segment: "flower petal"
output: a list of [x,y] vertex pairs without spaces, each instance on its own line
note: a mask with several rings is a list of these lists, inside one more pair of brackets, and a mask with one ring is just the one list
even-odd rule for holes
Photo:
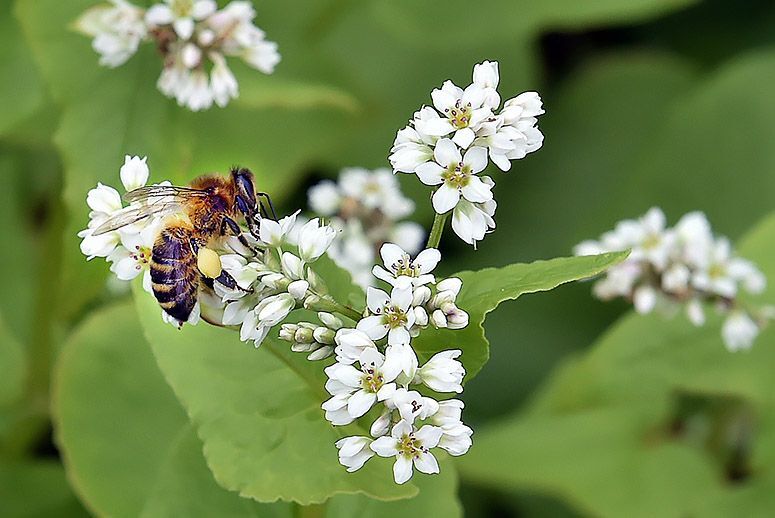
[[439,185],[443,180],[441,175],[445,170],[441,166],[434,162],[426,162],[416,167],[415,172],[420,180],[427,185]]
[[460,193],[457,188],[451,186],[444,182],[437,190],[432,197],[432,201],[434,209],[438,214],[443,214],[454,208],[460,199]]
[[437,163],[445,167],[451,164],[458,164],[461,160],[461,155],[459,149],[452,140],[444,138],[438,141],[434,150],[434,157]]

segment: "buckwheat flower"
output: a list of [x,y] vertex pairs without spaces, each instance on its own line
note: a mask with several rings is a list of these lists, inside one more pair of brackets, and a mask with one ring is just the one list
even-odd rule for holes
[[259,224],[259,236],[262,242],[267,245],[273,247],[279,247],[288,240],[289,234],[295,226],[297,217],[300,211],[296,212],[277,221],[272,220],[268,218],[262,218]]
[[731,245],[727,239],[721,237],[713,245],[705,262],[705,268],[698,271],[693,276],[692,283],[698,289],[729,298],[735,297],[738,290],[738,283],[743,282],[748,290],[753,293],[759,293],[765,288],[766,280],[759,270],[750,262],[744,259],[733,256]]
[[460,350],[450,350],[437,353],[422,367],[417,371],[417,378],[424,384],[436,392],[454,392],[461,393],[463,390],[462,381],[465,374],[465,370],[460,362],[456,360],[463,352]]
[[637,312],[643,314],[647,314],[651,312],[657,304],[658,298],[658,292],[651,286],[647,285],[643,285],[634,290],[633,295],[633,300],[634,306]]
[[369,286],[367,290],[367,305],[371,315],[363,318],[358,323],[356,328],[364,332],[373,340],[381,339],[387,335],[389,344],[409,344],[410,338],[409,329],[414,325],[414,312],[410,310],[412,299],[412,289],[393,287],[390,297],[383,291]]
[[355,329],[344,328],[338,330],[335,336],[335,341],[337,345],[335,349],[336,357],[337,362],[350,365],[358,361],[366,349],[370,349],[377,350],[376,346],[372,340],[362,331]]
[[474,65],[473,74],[473,83],[480,87],[484,93],[484,105],[488,107],[492,110],[496,110],[500,104],[500,96],[497,91],[499,80],[498,62],[483,61],[482,63]]
[[445,81],[441,89],[434,89],[431,93],[434,106],[444,117],[423,126],[422,131],[430,135],[443,137],[455,132],[451,140],[464,149],[472,143],[476,136],[476,131],[482,122],[488,119],[492,114],[490,108],[485,105],[485,90],[479,85],[475,83],[463,90],[450,81]]
[[339,208],[342,201],[342,197],[336,184],[330,180],[325,180],[310,188],[308,194],[309,206],[315,213],[326,217],[334,215]]
[[371,443],[370,447],[378,456],[396,458],[393,470],[395,483],[402,484],[411,479],[413,472],[413,467],[423,473],[430,474],[439,473],[438,462],[429,449],[437,446],[442,434],[442,429],[428,424],[417,430],[410,424],[402,420],[393,427],[390,436],[383,436]]
[[373,275],[377,278],[396,286],[400,279],[404,278],[409,280],[412,286],[419,286],[433,282],[435,278],[431,273],[441,259],[439,251],[434,248],[427,249],[419,253],[414,259],[395,243],[385,243],[380,249],[380,253],[385,268],[377,265],[373,267]]
[[146,161],[147,157],[142,157],[126,155],[124,164],[120,169],[120,176],[122,183],[127,191],[130,191],[145,185],[149,176],[149,170]]
[[692,324],[696,326],[700,326],[704,325],[705,321],[705,314],[702,305],[701,301],[697,297],[693,298],[687,303],[686,310],[687,317]]
[[[494,199],[483,203],[472,203],[466,200],[460,200],[455,207],[452,218],[452,227],[454,232],[465,242],[476,247],[477,242],[482,240],[487,233],[492,231],[496,227],[494,216],[497,205]],[[491,188],[494,184],[489,177],[483,177],[482,181]]]
[[301,227],[298,240],[299,252],[302,259],[307,262],[315,261],[318,258],[330,247],[336,235],[335,231],[332,227],[322,224],[318,218],[313,218]]
[[386,349],[386,354],[390,353],[392,359],[398,366],[400,374],[397,381],[406,385],[414,380],[418,366],[418,360],[415,352],[409,343],[397,343],[395,344],[389,344]]
[[213,104],[214,98],[213,92],[210,87],[209,78],[204,70],[198,69],[191,72],[187,81],[178,92],[177,99],[178,103],[187,107],[193,111],[198,111],[210,108]]
[[116,248],[106,259],[112,263],[110,269],[120,280],[129,281],[143,273],[143,289],[152,294],[152,285],[150,273],[150,264],[153,246],[162,223],[158,221],[146,227],[139,232],[130,232],[120,233],[122,246]]
[[392,396],[385,401],[387,408],[393,410],[397,410],[402,420],[406,421],[410,424],[414,424],[415,420],[425,420],[437,413],[439,409],[439,403],[432,398],[421,395],[419,392],[400,387],[396,389]]
[[437,446],[447,451],[451,456],[460,456],[468,452],[472,444],[472,440],[473,430],[469,427],[461,422],[449,424],[442,427],[442,435]]
[[226,63],[226,61],[220,53],[214,52],[209,55],[210,59],[213,63],[213,67],[210,73],[210,85],[214,102],[221,107],[225,107],[232,98],[238,97],[238,84],[235,77]]
[[463,401],[456,399],[450,399],[438,402],[438,411],[431,416],[431,423],[435,425],[443,427],[445,425],[457,423],[461,421],[462,409],[465,407]]
[[161,313],[162,319],[164,322],[179,328],[180,329],[184,324],[195,325],[200,321],[201,313],[201,304],[198,300],[193,309],[191,313],[186,321],[181,321],[174,317],[168,314],[166,311],[162,310]]
[[[413,173],[418,166],[431,160],[433,156],[433,148],[431,147],[437,139],[426,135],[421,135],[414,127],[408,126],[398,131],[393,146],[390,151],[389,160],[395,172]],[[434,113],[436,118],[439,117],[432,108],[427,107],[423,110],[429,110]]]
[[183,40],[188,40],[193,34],[196,22],[205,19],[216,11],[217,7],[215,0],[164,0],[165,3],[151,6],[146,13],[145,20],[151,26],[155,26],[172,25],[178,36]]
[[335,443],[339,451],[339,460],[342,465],[346,466],[348,472],[354,472],[361,468],[374,454],[370,447],[372,441],[370,438],[361,436],[352,436],[341,439]]
[[101,5],[93,7],[82,14],[76,22],[76,29],[89,36],[93,37],[92,46],[100,56],[99,65],[115,68],[119,66],[125,62],[137,51],[139,44],[147,34],[146,26],[143,20],[143,10],[124,0],[110,0],[110,5]]
[[[349,423],[365,414],[378,401],[382,401],[390,397],[396,389],[395,380],[399,373],[399,366],[396,361],[392,359],[390,353],[383,355],[375,349],[369,349],[364,352],[359,360],[360,370],[350,365],[336,363],[326,368],[325,372],[329,379],[326,383],[325,388],[333,397],[324,403],[322,407],[326,412],[326,419],[337,425]],[[347,416],[342,412],[346,408]]]
[[722,327],[722,337],[728,350],[732,352],[745,349],[749,349],[760,330],[758,326],[745,311],[733,311],[726,319]]
[[283,293],[262,299],[255,308],[254,312],[259,323],[266,327],[271,327],[279,323],[286,318],[290,311],[294,309],[296,305],[296,301],[292,295],[288,293]]
[[491,186],[485,183],[476,175],[485,169],[487,162],[487,153],[485,148],[475,146],[469,149],[462,158],[459,148],[450,139],[442,139],[437,143],[434,153],[434,161],[430,161],[417,167],[416,172],[421,181],[428,185],[441,185],[434,194],[432,200],[435,211],[440,214],[446,213],[457,205],[461,196],[469,202],[482,203],[492,200]]
[[420,224],[413,222],[403,222],[395,225],[390,230],[387,236],[387,241],[394,243],[408,252],[413,253],[421,248],[424,242],[426,235],[424,228]]

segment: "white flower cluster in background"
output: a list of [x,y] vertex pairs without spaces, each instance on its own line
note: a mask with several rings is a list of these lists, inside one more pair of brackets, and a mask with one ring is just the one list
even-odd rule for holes
[[667,227],[664,212],[658,208],[651,208],[641,219],[619,221],[614,230],[607,232],[597,241],[585,241],[575,247],[575,255],[594,255],[600,253],[633,249],[628,259],[607,271],[603,278],[595,283],[594,292],[597,297],[604,300],[621,297],[631,300],[639,313],[648,313],[656,308],[671,311],[682,304],[690,321],[698,327],[705,323],[704,305],[713,304],[727,317],[722,329],[722,337],[729,351],[749,348],[762,327],[772,317],[770,309],[758,310],[745,307],[739,297],[741,290],[753,294],[761,293],[766,288],[766,279],[753,263],[735,255],[728,238],[714,236],[706,216],[699,211],[685,214],[673,228]]
[[459,329],[468,325],[468,314],[455,305],[462,284],[459,278],[449,278],[436,283],[432,271],[440,260],[438,249],[427,249],[413,258],[394,243],[386,243],[381,250],[384,266],[375,266],[375,274],[390,285],[390,293],[373,287],[368,288],[366,313],[353,328],[343,327],[341,322],[325,314],[318,315],[324,323],[321,327],[310,323],[284,326],[280,336],[293,343],[294,350],[304,350],[310,334],[319,344],[310,347],[336,354],[336,362],[325,369],[328,379],[325,388],[332,397],[322,404],[326,419],[338,427],[360,420],[371,436],[349,436],[337,442],[340,462],[351,472],[360,469],[374,454],[395,459],[393,473],[396,483],[402,484],[411,478],[414,469],[427,474],[439,473],[439,466],[432,450],[440,448],[455,456],[465,454],[471,446],[472,430],[460,420],[464,402],[457,399],[437,400],[418,391],[424,387],[436,393],[461,393],[465,370],[458,360],[461,350],[448,350],[437,353],[421,366],[411,341],[429,327]]
[[310,265],[326,252],[336,236],[336,231],[316,218],[303,223],[295,221],[298,212],[277,221],[266,218],[260,219],[258,239],[248,233],[243,233],[243,238],[249,240],[251,247],[245,247],[235,236],[229,239],[226,246],[235,252],[220,255],[222,268],[233,277],[238,286],[233,290],[215,282],[215,291],[225,305],[222,318],[223,325],[240,325],[240,340],[253,341],[256,347],[260,345],[272,327],[284,321],[292,310],[302,307],[310,307],[319,302],[326,290],[322,280],[315,274]]
[[222,107],[238,95],[238,82],[226,63],[226,56],[239,57],[250,66],[266,74],[272,73],[280,58],[276,43],[266,40],[264,32],[253,24],[255,13],[251,1],[233,1],[220,10],[214,0],[166,0],[147,9],[140,8],[124,0],[111,0],[110,4],[96,6],[83,13],[76,23],[76,29],[93,38],[92,46],[100,56],[100,65],[116,67],[127,61],[138,49],[140,42],[153,41],[163,56],[163,70],[156,85],[162,93],[194,111],[210,108],[214,103]]
[[511,168],[511,160],[520,159],[542,147],[543,136],[537,126],[537,117],[544,113],[540,96],[535,92],[525,92],[503,103],[497,90],[499,79],[498,63],[486,61],[474,66],[472,84],[463,89],[448,81],[431,93],[433,106],[425,106],[415,113],[408,126],[398,132],[389,156],[394,172],[415,173],[424,184],[436,187],[432,200],[435,211],[439,214],[452,213],[452,226],[457,235],[467,243],[474,245],[495,227],[494,216],[496,205],[492,191],[494,183],[491,177],[479,175],[491,161],[504,172]]
[[346,168],[341,171],[337,182],[325,180],[310,188],[308,195],[310,209],[318,215],[328,218],[329,224],[339,231],[339,236],[327,252],[337,265],[349,271],[355,283],[364,288],[375,284],[375,279],[372,275],[372,267],[375,263],[380,246],[386,242],[394,242],[411,254],[419,251],[425,236],[423,228],[415,222],[399,221],[414,213],[414,203],[402,194],[398,181],[388,169],[367,170],[362,168]]

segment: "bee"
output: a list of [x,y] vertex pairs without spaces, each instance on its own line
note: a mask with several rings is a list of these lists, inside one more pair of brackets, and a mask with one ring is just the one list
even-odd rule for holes
[[150,266],[153,294],[164,311],[182,323],[187,321],[195,306],[201,289],[212,289],[214,281],[232,289],[240,289],[233,277],[221,267],[219,256],[212,248],[225,236],[233,235],[238,237],[243,245],[250,247],[235,219],[239,217],[244,219],[251,234],[257,235],[258,223],[266,211],[257,197],[265,197],[271,206],[271,202],[265,192],[256,193],[253,175],[247,168],[232,168],[229,176],[207,175],[196,178],[186,187],[158,185],[140,187],[126,193],[123,198],[131,204],[116,213],[94,230],[93,235],[100,235],[152,217],[165,218],[154,243],[150,260]]

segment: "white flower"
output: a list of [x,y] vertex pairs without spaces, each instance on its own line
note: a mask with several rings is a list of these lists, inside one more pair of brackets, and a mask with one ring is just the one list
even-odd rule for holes
[[424,229],[420,224],[413,222],[403,222],[392,227],[387,237],[387,241],[394,243],[409,253],[416,253],[422,246],[426,235]]
[[318,218],[314,218],[301,227],[298,240],[299,253],[302,259],[307,262],[315,261],[318,258],[328,249],[336,236],[336,232],[332,227],[322,224]]
[[[395,172],[413,173],[418,166],[432,159],[433,155],[433,148],[430,146],[434,144],[436,139],[421,134],[415,129],[410,126],[408,126],[398,131],[396,138],[390,152],[389,160]],[[439,117],[432,108],[425,107],[424,110],[429,110],[434,113],[437,119]]]
[[418,471],[428,474],[439,473],[439,467],[436,459],[429,450],[438,445],[442,432],[441,428],[429,425],[424,426],[418,430],[414,430],[413,426],[407,422],[402,420],[393,427],[390,436],[383,436],[371,443],[370,448],[378,455],[384,457],[397,457],[393,469],[395,483],[402,484],[411,478],[413,471],[413,465]]
[[109,186],[98,183],[96,188],[90,190],[87,195],[87,204],[95,213],[101,213],[106,216],[111,215],[122,208],[121,197],[117,190]]
[[693,298],[687,303],[686,310],[687,316],[691,323],[696,326],[700,326],[704,325],[705,321],[705,316],[701,301],[697,298]]
[[335,341],[337,345],[335,349],[337,363],[338,362],[350,365],[358,361],[361,356],[366,349],[372,349],[376,350],[376,346],[372,340],[363,332],[359,330],[346,328],[338,330],[335,336]]
[[123,0],[111,0],[111,5],[100,5],[92,8],[83,13],[76,22],[76,28],[83,33],[94,38],[92,45],[95,51],[100,54],[99,64],[113,68],[119,66],[128,60],[137,50],[140,42],[147,34],[146,26],[143,20],[143,10]]
[[277,295],[272,296],[262,299],[255,308],[254,312],[259,323],[264,326],[271,327],[279,323],[286,318],[289,313],[296,307],[296,301],[292,295],[288,293],[282,293]]
[[437,392],[455,392],[460,393],[464,390],[461,384],[465,374],[465,370],[460,362],[455,359],[462,354],[462,350],[449,350],[437,353],[422,367],[418,370],[417,375],[420,381],[433,390]]
[[376,340],[388,336],[388,344],[408,344],[410,340],[409,329],[413,326],[415,317],[414,312],[410,310],[412,299],[412,292],[410,288],[393,288],[390,297],[384,291],[370,287],[367,290],[367,306],[372,314],[359,321],[356,328],[366,333],[371,339]]
[[339,460],[342,465],[346,466],[348,472],[354,472],[361,468],[375,453],[369,448],[372,442],[371,438],[360,436],[352,436],[341,439],[335,443],[339,451]]
[[216,11],[217,7],[215,0],[164,0],[165,4],[157,4],[150,7],[146,13],[145,19],[148,24],[152,26],[157,26],[172,25],[178,36],[183,40],[188,40],[193,34],[196,22],[205,19]]
[[431,420],[432,424],[440,426],[457,423],[461,421],[462,410],[464,407],[463,401],[456,399],[451,399],[438,402],[438,411],[432,415]]
[[498,62],[483,61],[482,63],[474,65],[473,74],[473,83],[479,86],[484,91],[484,105],[488,107],[492,110],[496,110],[500,104],[500,96],[497,91],[499,80]]
[[392,396],[384,402],[389,410],[397,410],[401,418],[410,424],[414,423],[415,419],[422,420],[427,419],[439,411],[439,403],[432,398],[423,396],[418,392],[401,387],[395,390]]
[[486,184],[476,175],[486,168],[487,162],[487,153],[485,148],[475,146],[468,150],[463,157],[454,142],[448,139],[442,139],[437,143],[434,153],[434,161],[430,161],[417,167],[416,172],[421,181],[428,185],[440,185],[433,196],[433,205],[436,212],[442,214],[447,212],[456,206],[461,196],[470,202],[483,203],[493,199],[490,185]]
[[149,176],[149,170],[146,161],[146,157],[141,158],[137,156],[126,155],[124,164],[120,169],[120,178],[126,190],[130,191],[145,185]]
[[486,92],[480,85],[475,83],[463,90],[450,81],[445,81],[441,89],[434,89],[431,93],[434,106],[444,117],[422,125],[418,130],[429,135],[442,137],[454,132],[452,139],[456,144],[465,149],[472,143],[476,136],[476,131],[483,121],[487,120],[492,114],[490,108],[485,105]]
[[210,87],[209,78],[204,70],[198,69],[192,72],[177,93],[177,100],[180,105],[186,106],[193,111],[198,111],[208,109],[213,104],[213,93]]
[[213,67],[210,74],[210,85],[214,101],[219,107],[224,107],[228,104],[229,100],[238,96],[238,84],[235,77],[226,63],[226,61],[220,53],[212,52],[209,57],[213,63]]
[[336,425],[348,424],[357,418],[363,415],[378,401],[383,401],[392,396],[397,387],[394,382],[400,371],[400,367],[389,351],[384,356],[375,349],[366,349],[359,360],[360,370],[351,365],[336,363],[326,368],[325,372],[329,378],[325,385],[326,389],[333,397],[324,403],[322,407],[326,412],[326,419]]
[[342,201],[342,197],[336,184],[330,180],[325,180],[312,187],[308,192],[309,206],[314,212],[322,216],[333,216],[337,211]]
[[147,292],[152,293],[150,270],[150,264],[153,246],[162,222],[158,221],[146,227],[139,232],[120,232],[122,246],[116,248],[107,258],[112,264],[110,270],[115,273],[118,279],[126,281],[133,279],[143,273],[143,287]]
[[415,377],[418,366],[418,360],[415,352],[409,343],[388,344],[386,354],[390,353],[391,357],[398,364],[401,375],[399,376],[398,381],[404,384],[412,382]]
[[440,440],[438,446],[446,451],[451,455],[456,456],[460,456],[466,453],[470,448],[472,444],[471,437],[473,433],[472,429],[461,422],[458,422],[453,424],[449,424],[442,427],[443,432]]
[[259,236],[262,242],[273,247],[279,247],[288,240],[290,232],[293,230],[296,224],[296,218],[300,211],[296,212],[277,221],[272,220],[268,218],[261,218],[259,225]]
[[381,246],[380,252],[385,268],[374,266],[373,271],[374,276],[389,283],[394,286],[403,278],[407,278],[414,287],[434,282],[434,276],[430,273],[436,266],[442,257],[436,248],[424,249],[414,260],[400,247],[392,243],[386,243]]
[[643,314],[647,314],[651,312],[657,304],[658,294],[654,288],[648,285],[643,285],[634,290],[633,299],[634,306],[637,312]]
[[[466,200],[460,200],[453,211],[452,220],[452,226],[453,230],[463,241],[476,247],[476,243],[484,238],[486,234],[494,229],[496,225],[493,218],[497,205],[494,199],[482,203],[472,203]],[[494,184],[489,176],[482,177],[482,182],[492,188]]]
[[728,350],[734,352],[743,349],[749,349],[752,345],[754,340],[760,331],[758,325],[750,318],[748,314],[742,311],[733,311],[726,319],[722,327],[722,337]]

